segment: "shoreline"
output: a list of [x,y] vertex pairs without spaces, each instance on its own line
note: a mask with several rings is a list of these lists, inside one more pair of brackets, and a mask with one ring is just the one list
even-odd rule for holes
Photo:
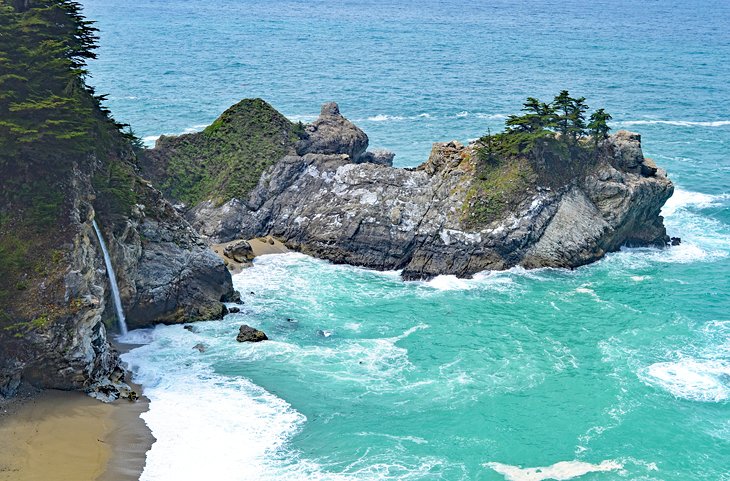
[[[44,481],[52,479],[67,479],[77,481],[137,481],[145,466],[147,452],[156,440],[140,415],[149,409],[149,400],[141,394],[142,386],[127,382],[140,396],[136,403],[121,399],[111,403],[104,403],[78,391],[42,390],[27,390],[14,399],[0,405],[0,481]],[[124,352],[136,346],[114,344],[120,352]]]

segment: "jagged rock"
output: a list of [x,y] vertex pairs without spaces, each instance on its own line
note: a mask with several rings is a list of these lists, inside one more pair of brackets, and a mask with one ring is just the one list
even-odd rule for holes
[[184,325],[183,328],[188,331],[191,332],[197,332],[196,328],[194,326],[190,325]]
[[364,152],[358,160],[358,163],[371,163],[388,166],[392,166],[395,155],[395,153],[389,151],[381,150],[372,151]]
[[225,256],[234,260],[237,262],[246,262],[251,261],[254,257],[253,251],[250,244],[246,240],[242,240],[235,243],[229,245],[225,247],[224,252]]
[[332,102],[323,104],[319,118],[305,128],[305,138],[299,141],[296,146],[297,155],[314,154],[342,154],[347,156],[354,162],[358,162],[368,146],[368,137],[363,131],[341,115],[337,103]]
[[139,201],[146,205],[144,217],[131,217],[115,230],[107,228],[103,218],[99,222],[107,238],[107,243],[117,275],[129,329],[149,326],[156,323],[180,323],[221,318],[223,310],[222,300],[235,297],[230,274],[221,259],[208,249],[200,237],[177,211],[155,189],[140,185],[138,193]]
[[658,170],[658,168],[653,160],[649,158],[644,158],[644,159],[641,165],[641,174],[648,177],[655,175]]
[[228,312],[231,313],[239,313],[241,308],[233,306],[232,307],[228,307]]
[[207,348],[204,344],[200,343],[199,343],[192,347],[194,349],[201,353],[205,352]]
[[670,240],[671,246],[677,246],[681,245],[681,238],[677,237],[671,237]]
[[293,249],[336,262],[387,270],[401,269],[404,279],[420,279],[442,274],[468,276],[485,269],[499,270],[514,267],[576,267],[596,260],[622,246],[664,246],[669,241],[659,211],[674,189],[666,174],[642,156],[641,135],[621,130],[600,143],[596,156],[570,168],[566,161],[550,153],[538,162],[512,160],[493,186],[502,193],[496,204],[483,206],[486,213],[479,214],[475,207],[480,200],[476,179],[478,144],[463,145],[455,141],[435,144],[427,161],[413,170],[395,168],[373,161],[379,155],[365,152],[368,137],[343,117],[335,104],[325,104],[319,119],[305,129],[305,138],[297,144],[297,155],[287,154],[266,170],[246,199],[231,199],[220,206],[204,201],[187,212],[192,225],[211,242],[224,242],[237,238],[276,237]]
[[260,342],[269,339],[264,332],[246,325],[242,325],[239,329],[239,332],[236,339],[239,342]]

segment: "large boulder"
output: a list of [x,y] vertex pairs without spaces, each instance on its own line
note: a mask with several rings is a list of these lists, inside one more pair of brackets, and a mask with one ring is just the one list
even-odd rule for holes
[[239,342],[260,342],[269,339],[264,332],[247,325],[243,325],[239,327],[239,332],[236,339]]
[[224,249],[224,256],[234,260],[240,263],[251,261],[255,257],[251,246],[249,242],[245,240],[241,240],[228,245]]

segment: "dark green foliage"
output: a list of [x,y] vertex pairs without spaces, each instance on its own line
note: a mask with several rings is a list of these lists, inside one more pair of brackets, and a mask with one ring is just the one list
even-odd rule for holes
[[[588,107],[584,97],[572,98],[567,90],[563,90],[554,99],[552,103],[545,103],[530,96],[523,105],[523,115],[512,115],[507,118],[505,131],[494,135],[489,134],[481,139],[483,145],[489,140],[492,150],[503,157],[525,154],[537,159],[550,152],[556,155],[573,155],[572,151],[581,147],[579,140],[585,136],[587,127],[585,117]],[[608,127],[604,124],[611,117],[601,109],[591,116],[592,123],[599,114],[602,129]],[[605,134],[608,130],[601,130],[601,138],[605,138]]]
[[144,176],[157,183],[168,197],[193,205],[205,200],[211,199],[220,204],[232,198],[244,198],[254,188],[265,169],[293,150],[294,145],[304,132],[304,125],[292,123],[261,99],[246,99],[231,107],[202,132],[174,137],[163,137],[159,139],[156,148],[147,152],[141,164]]
[[606,123],[613,118],[603,109],[599,109],[591,115],[587,126],[594,142],[594,146],[597,147],[599,141],[607,138],[610,128]]
[[[485,224],[500,218],[508,211],[515,208],[530,194],[530,190],[536,181],[546,187],[559,188],[581,174],[593,158],[599,141],[605,138],[609,129],[606,122],[612,118],[601,108],[590,117],[590,123],[586,125],[585,114],[588,108],[583,97],[573,99],[567,90],[562,90],[550,104],[533,97],[528,97],[522,107],[523,115],[510,115],[505,123],[507,128],[502,132],[493,135],[490,131],[478,141],[475,147],[476,158],[475,179],[467,196],[462,219],[467,226],[473,227]],[[593,135],[594,143],[581,142],[587,132]]]
[[127,217],[130,213],[132,206],[137,203],[136,183],[138,182],[138,178],[130,164],[117,161],[119,162],[110,162],[104,166],[103,170],[96,172],[92,180],[93,185],[98,197],[95,205],[106,214]]
[[18,167],[26,169],[32,164],[63,168],[62,161],[51,153],[82,154],[94,150],[94,138],[99,129],[113,124],[100,109],[101,97],[94,97],[93,90],[84,84],[86,60],[95,58],[96,29],[80,15],[81,4],[70,0],[31,0],[16,8],[9,0],[0,0],[0,167],[22,160]]

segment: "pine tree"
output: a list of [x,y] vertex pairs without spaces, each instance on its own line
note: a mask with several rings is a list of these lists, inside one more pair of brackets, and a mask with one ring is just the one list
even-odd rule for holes
[[610,128],[606,123],[612,119],[612,116],[606,112],[603,108],[596,110],[591,116],[587,127],[593,138],[595,148],[597,148],[599,142],[607,138]]
[[585,113],[588,109],[585,97],[581,97],[576,99],[572,99],[572,103],[568,120],[569,122],[568,129],[574,145],[576,143],[578,138],[584,135],[586,126],[585,119]]
[[0,0],[0,166],[13,162],[16,167],[30,168],[32,164],[42,164],[45,168],[64,167],[56,164],[66,157],[90,152],[94,148],[95,138],[101,128],[117,127],[99,107],[103,97],[94,96],[93,90],[85,84],[87,60],[94,59],[97,39],[96,31],[91,22],[85,20],[81,14],[81,4],[70,0]]
[[569,130],[570,130],[571,114],[573,110],[573,100],[570,96],[568,90],[562,90],[554,99],[552,105],[556,112],[555,124],[563,140],[567,141]]

